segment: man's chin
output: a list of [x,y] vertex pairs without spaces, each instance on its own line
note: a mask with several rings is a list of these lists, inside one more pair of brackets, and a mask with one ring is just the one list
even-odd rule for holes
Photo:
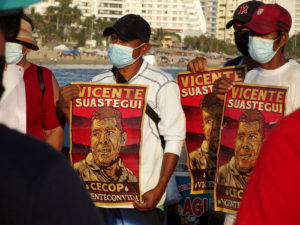
[[241,172],[239,173],[250,173],[253,169],[253,167],[249,166],[242,166],[237,169]]
[[117,162],[118,160],[118,158],[115,159],[108,162],[106,161],[102,161],[96,160],[98,166],[101,167],[107,167],[111,166]]

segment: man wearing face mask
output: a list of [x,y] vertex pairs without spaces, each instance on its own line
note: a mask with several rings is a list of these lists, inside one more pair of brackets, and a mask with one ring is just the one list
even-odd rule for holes
[[[249,56],[248,47],[249,29],[243,26],[243,24],[250,22],[250,21],[255,10],[259,7],[265,3],[257,1],[249,1],[241,4],[237,7],[233,15],[233,19],[229,21],[226,25],[226,30],[233,26],[234,32],[235,42],[237,49],[243,54],[235,58],[224,63],[223,67],[224,66],[243,65],[243,64],[247,65],[247,69],[248,71],[260,65]],[[193,72],[193,73],[198,72],[203,72],[207,70],[207,63],[205,57],[198,57],[188,62],[187,70]]]
[[59,112],[56,108],[56,103],[59,97],[59,86],[52,72],[46,68],[38,67],[27,60],[27,53],[32,50],[38,50],[39,48],[36,42],[32,36],[33,24],[30,18],[22,14],[20,25],[20,30],[16,38],[5,45],[5,58],[7,66],[4,75],[4,82],[6,90],[0,104],[0,118],[5,121],[5,125],[11,128],[30,135],[45,141],[60,152],[63,144],[64,136],[63,127],[58,118]]
[[[72,168],[64,157],[47,144],[8,128],[2,124],[3,120],[1,118],[0,131],[1,146],[0,169],[1,184],[0,187],[0,224],[92,224],[104,224],[99,217],[92,203],[88,194]],[[39,0],[20,0],[16,1],[6,0],[1,0],[0,7],[0,98],[6,89],[5,85],[2,85],[2,77],[5,61],[5,42],[14,40],[19,30],[20,18],[22,14],[22,8],[34,3],[39,2]]]
[[[298,87],[300,86],[300,66],[296,61],[284,59],[284,47],[288,39],[288,35],[292,22],[291,17],[287,10],[277,4],[266,4],[259,7],[254,13],[250,22],[244,25],[250,29],[250,34],[248,48],[249,46],[249,53],[252,58],[262,65],[250,71],[246,74],[245,83],[250,83],[267,85],[284,86],[289,88],[286,99],[286,108],[285,115],[289,114],[300,107],[300,91]],[[215,93],[223,97],[232,87],[233,83],[231,82],[223,83],[213,90]],[[233,223],[236,217],[230,217],[231,223]],[[225,219],[230,218],[228,215]]]
[[244,25],[251,30],[249,40],[249,52],[252,58],[261,64],[261,66],[250,71],[246,74],[245,83],[252,83],[270,85],[285,86],[289,88],[286,100],[286,116],[300,107],[300,66],[295,60],[287,60],[284,55],[284,47],[288,40],[289,36],[288,34],[292,23],[292,20],[289,12],[278,4],[265,4],[257,9],[253,16],[251,21]]
[[[287,10],[277,4],[265,4],[258,8],[254,13],[251,21],[243,26],[250,28],[250,34],[248,48],[249,46],[249,54],[253,59],[261,64],[261,66],[249,71],[246,75],[244,83],[251,83],[267,85],[285,86],[289,88],[286,100],[286,115],[289,114],[300,107],[300,92],[299,88],[300,82],[300,66],[295,60],[287,60],[284,55],[284,47],[289,38],[288,34],[292,23],[291,17]],[[222,83],[222,85],[214,89],[214,92],[220,96],[222,96],[231,89],[233,84],[231,81],[227,83]]]
[[[140,186],[142,194],[142,202],[135,201],[132,206],[124,206],[125,208],[106,208],[107,214],[107,224],[120,224],[116,221],[123,221],[121,224],[152,225],[164,224],[164,214],[162,209],[165,199],[165,190],[170,177],[173,172],[181,152],[183,141],[185,137],[185,118],[183,110],[181,106],[179,88],[170,74],[167,74],[143,61],[142,56],[150,50],[149,38],[150,40],[151,28],[147,21],[138,15],[132,14],[128,14],[117,20],[113,26],[105,29],[103,33],[106,36],[110,36],[110,44],[108,50],[108,57],[113,65],[112,70],[103,72],[92,79],[93,82],[106,83],[124,83],[138,85],[148,85],[147,106],[151,109],[157,114],[160,120],[157,127],[155,123],[147,112],[143,122],[142,139],[142,147],[140,155],[141,164],[140,173]],[[73,85],[67,85],[61,89],[61,98],[60,103],[66,118],[69,114],[70,102],[72,98],[78,97],[79,91],[78,87]],[[161,143],[160,135],[164,136],[165,144],[164,150]]]
[[[295,60],[287,60],[284,56],[284,47],[289,38],[288,34],[292,23],[291,17],[287,10],[277,4],[265,4],[258,8],[253,15],[252,20],[244,26],[250,29],[250,34],[248,48],[249,46],[249,54],[253,59],[261,64],[261,66],[249,71],[246,75],[244,83],[252,83],[270,85],[285,86],[289,88],[286,100],[286,115],[289,114],[300,107],[300,92],[299,88],[300,82],[300,66]],[[214,92],[219,96],[222,96],[232,88],[233,83],[231,82],[223,83],[218,88],[214,88]]]

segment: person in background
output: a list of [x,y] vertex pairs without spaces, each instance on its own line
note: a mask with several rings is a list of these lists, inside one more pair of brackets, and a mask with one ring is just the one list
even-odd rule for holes
[[[265,4],[258,8],[255,12],[250,22],[244,25],[250,29],[250,34],[248,48],[249,46],[249,53],[252,58],[261,64],[261,66],[249,71],[246,75],[244,83],[268,85],[284,86],[289,88],[286,100],[286,114],[288,114],[300,107],[300,88],[296,88],[300,86],[300,66],[295,60],[287,60],[284,55],[284,47],[288,40],[289,36],[289,32],[292,22],[289,12],[278,4]],[[234,83],[227,79],[228,82],[219,83],[214,85],[213,91],[222,99],[227,92],[231,89]]]
[[262,148],[251,176],[243,197],[235,225],[250,225],[255,224],[259,225],[294,224],[300,224],[300,220],[299,215],[300,211],[299,207],[300,195],[299,175],[300,171],[300,145],[299,138],[300,116],[300,109],[299,109],[281,120],[276,126],[266,140]]
[[[269,85],[282,86],[288,87],[288,91],[286,99],[286,115],[289,114],[300,107],[300,89],[298,88],[300,85],[300,66],[295,60],[287,60],[284,55],[284,47],[288,40],[289,36],[288,34],[291,27],[292,21],[289,12],[278,4],[264,4],[255,11],[250,22],[243,25],[251,30],[248,45],[250,57],[261,64],[261,66],[253,69],[247,73],[244,81],[245,83]],[[231,80],[227,79],[222,82],[214,84],[213,90],[220,99],[224,99],[224,95],[232,88],[234,84]],[[235,219],[233,217],[232,222],[233,223]]]
[[39,48],[36,42],[32,36],[33,24],[30,18],[22,14],[20,25],[20,30],[16,38],[5,44],[5,58],[7,67],[4,73],[4,84],[7,88],[1,101],[0,106],[0,117],[8,127],[33,136],[48,143],[53,146],[56,150],[61,151],[64,139],[64,132],[62,123],[59,118],[60,114],[59,110],[56,106],[59,96],[59,86],[53,74],[49,69],[40,67],[27,61],[27,53],[33,50],[38,50]]
[[[1,143],[0,172],[1,183],[0,188],[0,224],[77,224],[104,225],[82,183],[65,158],[50,146],[32,137],[22,134],[3,125],[5,118],[0,120],[0,139]],[[0,6],[0,98],[5,90],[2,80],[5,63],[5,41],[10,41],[14,40],[19,30],[20,20],[22,13],[22,8],[34,3],[40,2],[37,0],[20,0],[16,1],[6,0],[2,0]]]
[[[185,116],[180,101],[180,94],[178,86],[170,74],[167,74],[143,61],[142,56],[146,54],[151,47],[149,43],[151,31],[149,23],[140,16],[133,14],[127,14],[116,21],[113,26],[105,29],[103,34],[110,37],[110,44],[108,50],[108,56],[113,66],[112,70],[103,72],[92,79],[93,82],[106,83],[122,83],[138,85],[149,85],[147,100],[148,107],[160,118],[157,129],[156,124],[147,113],[144,118],[142,134],[142,146],[140,156],[141,163],[140,174],[140,187],[142,195],[142,202],[135,201],[132,206],[125,206],[128,208],[105,208],[107,214],[108,224],[117,224],[116,220],[121,220],[125,224],[150,225],[155,225],[164,224],[164,213],[162,210],[165,199],[165,193],[166,187],[176,165],[182,146],[185,135]],[[70,101],[79,96],[79,90],[77,86],[70,85],[61,88],[61,99],[60,103],[66,118],[69,115]],[[162,135],[166,143],[163,150],[160,135]]]
[[[234,38],[237,49],[243,54],[235,58],[226,62],[223,66],[228,66],[241,65],[245,64],[247,67],[247,71],[249,71],[256,67],[258,67],[260,64],[251,58],[248,50],[249,34],[249,28],[245,27],[244,24],[249,23],[254,13],[258,8],[264,4],[263,2],[255,1],[248,1],[239,5],[235,11],[232,19],[226,25],[226,30],[233,26],[234,32]],[[232,87],[232,81],[227,78],[220,78],[214,82],[213,90],[216,96],[220,101],[223,105],[224,96],[229,89],[228,88]],[[198,57],[188,62],[187,70],[194,73],[199,72],[203,72],[207,70],[207,60],[203,57]],[[227,213],[224,220],[224,224],[227,225],[233,224],[235,219],[235,215]],[[219,212],[209,211],[213,213],[212,216],[218,215]]]
[[[253,60],[249,54],[248,50],[249,30],[247,27],[243,26],[244,24],[249,23],[251,19],[254,12],[257,8],[265,3],[258,1],[248,1],[239,5],[235,11],[233,17],[233,19],[229,21],[226,25],[226,29],[233,27],[234,31],[234,38],[236,46],[242,55],[235,58],[224,63],[223,67],[224,66],[242,65],[245,64],[248,71],[260,65],[259,63]],[[193,73],[198,72],[203,72],[207,70],[207,60],[203,57],[197,57],[188,63],[187,70],[193,72]],[[220,82],[221,80],[217,81]]]

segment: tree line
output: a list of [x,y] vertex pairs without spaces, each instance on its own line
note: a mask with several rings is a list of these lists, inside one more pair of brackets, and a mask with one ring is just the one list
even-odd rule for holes
[[[91,40],[92,39],[97,41],[97,46],[102,45],[102,41],[106,38],[102,34],[105,28],[112,25],[114,21],[107,21],[93,16],[82,18],[82,12],[76,7],[71,7],[72,0],[60,0],[59,7],[54,7],[52,6],[48,7],[44,15],[37,13],[33,7],[29,15],[29,16],[33,21],[35,27],[34,31],[41,40],[42,45],[49,45],[53,46],[62,43],[74,43],[76,47],[85,46],[87,40]],[[172,35],[177,37],[179,42],[182,41],[184,50],[198,50],[206,53],[209,52],[224,53],[228,55],[233,55],[240,54],[235,46],[222,40],[220,40],[203,35],[196,37],[192,37],[188,36],[181,40],[181,36],[175,33],[165,32],[164,32],[162,28],[155,30],[152,35],[152,39],[160,44],[165,35]],[[290,58],[298,58],[300,54],[300,42],[300,34],[290,38],[285,47],[286,56]]]
[[44,15],[37,13],[33,7],[28,15],[33,21],[35,27],[34,31],[41,40],[42,45],[56,45],[60,43],[75,43],[76,46],[84,46],[87,40],[91,40],[92,39],[97,40],[97,45],[101,45],[104,38],[102,34],[103,30],[108,26],[110,26],[114,23],[111,21],[106,21],[101,19],[94,16],[86,17],[82,19],[82,12],[76,7],[70,7],[72,0],[61,0],[58,7],[51,6],[47,8]]

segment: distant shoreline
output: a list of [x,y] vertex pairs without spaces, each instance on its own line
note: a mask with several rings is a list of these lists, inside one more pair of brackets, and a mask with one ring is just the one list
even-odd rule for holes
[[[38,65],[47,67],[53,69],[63,69],[67,68],[72,69],[72,68],[77,69],[102,69],[111,68],[111,65],[109,61],[106,57],[91,55],[81,54],[83,55],[75,57],[69,56],[59,56],[59,51],[47,50],[42,50],[38,51],[33,51],[29,52],[27,58],[29,61]],[[156,56],[158,67],[160,67],[173,69],[186,67],[188,62],[197,56],[186,56],[188,61],[181,62],[180,60],[181,56],[175,55],[168,55],[168,57],[172,62],[167,63],[163,63],[159,61],[160,55]],[[223,59],[207,59],[208,67],[218,67],[223,63]]]

